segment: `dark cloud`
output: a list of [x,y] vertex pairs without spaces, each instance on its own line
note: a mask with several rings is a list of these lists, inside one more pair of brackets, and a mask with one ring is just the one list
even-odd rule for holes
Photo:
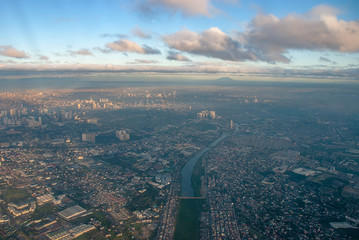
[[325,57],[321,57],[320,56],[319,61],[328,63],[337,64],[337,62],[331,60]]
[[115,38],[121,38],[119,39],[123,38],[127,38],[128,36],[125,34],[110,34],[107,33],[99,35],[101,37],[106,37],[104,38],[108,37]]
[[151,34],[145,32],[140,28],[136,27],[138,28],[134,28],[132,31],[132,34],[136,36],[141,38],[148,39],[152,38]]
[[152,48],[146,45],[143,45],[143,48],[145,52],[145,54],[161,54],[161,53],[158,49]]
[[331,59],[330,61],[329,59],[324,57],[320,57],[319,60],[319,61],[331,63]]
[[190,61],[190,59],[189,59],[185,56],[184,56],[181,54],[177,52],[171,51],[169,51],[167,58],[169,60],[184,61]]
[[139,15],[139,17],[140,17],[147,21],[148,20],[152,20],[159,16],[159,12],[160,13],[156,7],[150,4],[148,4],[146,0],[138,0],[134,2],[134,6],[135,10]]

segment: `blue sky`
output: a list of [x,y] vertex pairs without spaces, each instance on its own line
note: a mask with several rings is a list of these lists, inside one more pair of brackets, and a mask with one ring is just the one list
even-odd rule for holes
[[225,0],[99,0],[86,1],[82,0],[43,1],[37,0],[0,0],[0,70],[13,71],[26,70],[37,71],[60,70],[69,71],[80,70],[165,73],[180,74],[184,75],[189,73],[206,75],[251,76],[294,76],[308,78],[345,78],[358,80],[359,66],[359,1],[353,0],[340,1],[334,0],[322,2],[318,1],[275,1],[259,0],[255,1]]

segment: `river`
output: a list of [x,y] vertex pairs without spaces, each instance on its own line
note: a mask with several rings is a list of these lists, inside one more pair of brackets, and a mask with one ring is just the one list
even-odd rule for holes
[[191,179],[194,167],[199,159],[207,152],[217,145],[220,142],[230,135],[228,134],[230,133],[223,133],[221,137],[220,137],[205,148],[203,149],[187,162],[181,171],[182,178],[181,185],[181,197],[194,197],[194,191],[191,184]]

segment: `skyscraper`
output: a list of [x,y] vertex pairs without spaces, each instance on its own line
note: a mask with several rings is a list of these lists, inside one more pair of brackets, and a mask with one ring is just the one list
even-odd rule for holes
[[130,135],[125,131],[127,130],[119,130],[121,131],[116,131],[116,137],[123,141],[128,140],[130,139]]

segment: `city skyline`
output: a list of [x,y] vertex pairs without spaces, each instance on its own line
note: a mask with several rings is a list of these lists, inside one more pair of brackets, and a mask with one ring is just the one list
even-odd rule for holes
[[0,30],[2,34],[0,41],[0,74],[2,78],[15,78],[22,71],[41,72],[40,76],[44,76],[43,71],[79,72],[118,72],[125,75],[139,74],[146,79],[145,73],[150,76],[205,78],[216,76],[229,76],[237,79],[258,80],[280,78],[285,81],[292,80],[301,81],[358,80],[359,54],[359,40],[358,3],[354,1],[327,1],[323,2],[307,1],[288,3],[281,1],[239,1],[233,0],[221,1],[211,0],[189,1],[167,0],[111,1],[61,1],[56,3],[44,1],[6,1],[0,0]]

